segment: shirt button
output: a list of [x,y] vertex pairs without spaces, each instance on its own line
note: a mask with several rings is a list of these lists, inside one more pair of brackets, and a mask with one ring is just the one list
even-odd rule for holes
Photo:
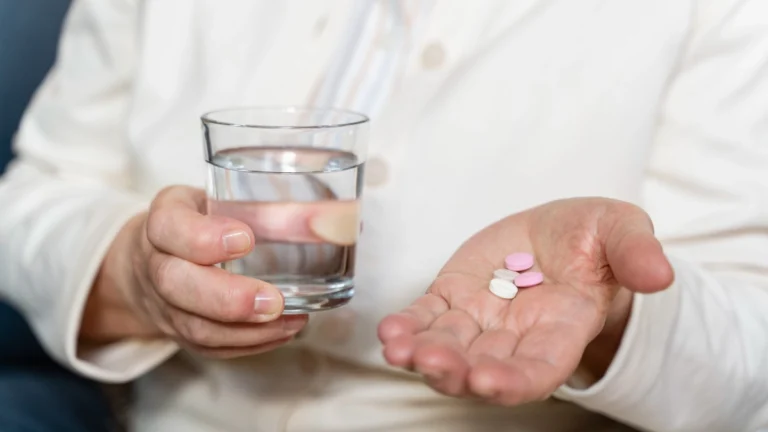
[[425,69],[434,69],[438,68],[444,64],[445,60],[446,54],[443,46],[439,43],[436,42],[429,45],[423,50],[422,55],[422,64]]
[[365,178],[364,180],[366,185],[373,187],[380,186],[387,182],[388,174],[388,168],[385,161],[375,157],[370,159],[366,162],[364,174]]
[[319,328],[319,333],[324,339],[333,344],[344,344],[353,337],[356,318],[355,313],[349,310],[342,309],[335,312],[325,320],[322,323]]
[[313,27],[313,32],[315,37],[318,37],[322,35],[327,26],[328,22],[328,17],[323,16],[317,19]]

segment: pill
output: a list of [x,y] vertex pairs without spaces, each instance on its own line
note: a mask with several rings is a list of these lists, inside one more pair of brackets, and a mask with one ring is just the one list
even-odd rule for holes
[[503,279],[495,278],[491,280],[489,285],[489,289],[492,293],[498,297],[505,299],[511,299],[515,297],[518,291],[518,289],[513,282]]
[[496,278],[512,281],[519,275],[519,273],[511,270],[505,269],[498,269],[494,271],[493,276]]
[[525,272],[527,273],[522,273],[517,277],[513,281],[517,287],[522,288],[530,287],[541,284],[543,281],[543,274],[539,272]]
[[532,254],[526,253],[514,253],[509,255],[505,258],[505,262],[506,268],[510,270],[519,272],[527,270],[534,266],[534,258]]

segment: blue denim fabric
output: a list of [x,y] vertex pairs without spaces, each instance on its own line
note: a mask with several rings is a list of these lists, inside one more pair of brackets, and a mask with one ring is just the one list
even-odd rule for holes
[[[8,305],[0,302],[0,432],[96,432],[116,430],[107,399],[97,384],[76,376],[57,365],[45,354],[22,317]],[[0,174],[11,157],[11,140],[28,101],[53,62],[62,21],[69,5],[69,0],[1,0],[0,5]]]
[[76,376],[57,367],[7,367],[0,367],[0,432],[104,432],[117,430],[111,410],[104,395],[96,384]]

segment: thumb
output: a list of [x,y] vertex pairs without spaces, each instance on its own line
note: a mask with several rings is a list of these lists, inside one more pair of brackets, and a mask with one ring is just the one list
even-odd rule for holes
[[674,281],[674,271],[664,253],[660,243],[655,236],[652,223],[647,214],[638,208],[634,208],[628,212],[618,213],[604,243],[606,258],[613,274],[619,284],[634,292],[645,293],[653,293],[667,288]]
[[213,201],[209,203],[209,213],[233,218],[245,223],[250,227],[257,239],[264,240],[298,243],[320,243],[325,242],[338,245],[351,245],[356,242],[360,228],[359,217],[359,206],[357,201],[273,202]]

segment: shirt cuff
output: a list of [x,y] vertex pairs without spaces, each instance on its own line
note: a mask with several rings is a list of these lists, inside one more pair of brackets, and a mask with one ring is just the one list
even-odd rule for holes
[[93,236],[91,241],[86,241],[82,252],[79,256],[86,257],[75,263],[71,288],[66,290],[66,294],[59,297],[55,306],[49,314],[32,319],[31,323],[41,341],[52,356],[65,366],[79,374],[101,382],[118,383],[128,382],[142,375],[164,361],[175,353],[179,347],[171,340],[142,340],[128,339],[105,345],[93,346],[81,346],[78,339],[84,309],[94,281],[104,258],[116,236],[125,224],[134,216],[147,208],[147,203],[136,198],[120,197],[113,197],[113,201],[108,205],[113,209],[97,219],[92,232],[98,234]]
[[680,299],[680,289],[676,282],[666,290],[652,294],[635,294],[630,318],[619,348],[611,364],[603,377],[591,385],[580,385],[578,376],[557,390],[554,395],[556,398],[572,402],[592,411],[599,412],[614,418],[622,418],[635,411],[636,405],[651,388],[663,366],[666,342],[669,338],[668,333],[676,318]]
[[148,340],[134,339],[128,339],[107,345],[89,346],[81,345],[78,350],[77,356],[69,359],[73,368],[80,374],[101,382],[114,383],[124,383],[140,377],[175,354],[179,349],[177,344],[167,339]]

